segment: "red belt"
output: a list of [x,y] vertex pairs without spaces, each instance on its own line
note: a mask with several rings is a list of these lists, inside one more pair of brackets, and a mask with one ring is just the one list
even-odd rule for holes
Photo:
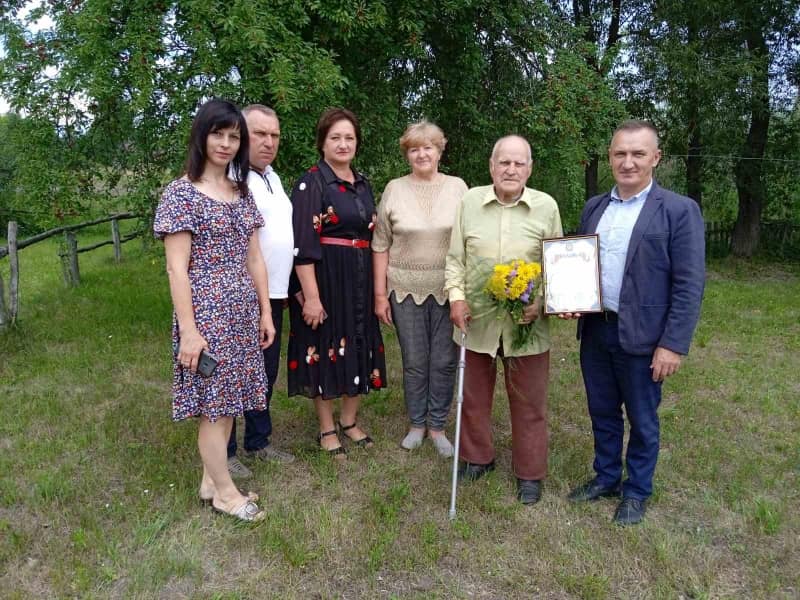
[[344,246],[358,248],[369,248],[370,242],[366,240],[331,237],[327,237],[321,236],[319,239],[321,244]]

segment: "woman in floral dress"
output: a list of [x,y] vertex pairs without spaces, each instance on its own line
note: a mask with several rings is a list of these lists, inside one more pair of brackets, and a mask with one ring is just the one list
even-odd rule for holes
[[[241,416],[244,410],[265,409],[267,384],[261,349],[270,345],[275,335],[268,294],[268,283],[256,230],[265,224],[245,183],[249,169],[246,121],[236,106],[224,100],[212,100],[202,105],[193,122],[184,177],[170,183],[165,189],[156,212],[154,227],[155,234],[164,240],[170,288],[174,308],[173,329],[174,364],[173,373],[173,420],[199,417],[198,445],[203,465],[199,496],[216,510],[249,521],[262,519],[265,514],[256,504],[257,495],[241,493],[232,482],[227,465],[227,444],[234,416]],[[204,377],[196,371],[201,351],[206,351],[220,361],[210,377]]]
[[317,148],[322,159],[300,177],[292,192],[294,237],[297,250],[293,290],[298,291],[290,301],[290,334],[288,346],[288,395],[300,394],[314,399],[319,422],[318,440],[321,448],[337,458],[345,458],[345,453],[337,434],[333,414],[333,399],[342,398],[339,424],[342,435],[361,448],[373,445],[371,438],[355,423],[362,393],[386,387],[384,348],[378,322],[373,310],[373,282],[370,243],[376,217],[374,200],[369,183],[351,164],[360,141],[360,129],[355,114],[345,109],[337,108],[326,111],[320,118],[317,128]]

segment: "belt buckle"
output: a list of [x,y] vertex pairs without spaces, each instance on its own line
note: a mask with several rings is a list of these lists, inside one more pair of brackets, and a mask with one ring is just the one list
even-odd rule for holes
[[358,240],[356,239],[351,239],[351,247],[357,247],[357,244]]

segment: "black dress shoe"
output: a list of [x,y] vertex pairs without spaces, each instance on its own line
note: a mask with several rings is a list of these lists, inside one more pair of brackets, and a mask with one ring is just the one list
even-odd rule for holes
[[517,478],[517,486],[518,488],[517,497],[523,505],[529,505],[537,503],[540,499],[543,485],[541,480],[526,480]]
[[643,520],[646,510],[645,501],[640,500],[633,498],[623,498],[616,510],[613,518],[613,522],[623,526],[637,524]]
[[467,462],[461,463],[458,470],[458,477],[459,481],[465,480],[470,481],[478,479],[487,473],[494,470],[495,466],[494,460],[490,464],[475,464]]
[[569,501],[576,502],[593,501],[603,497],[619,497],[621,490],[620,484],[610,487],[606,487],[599,484],[596,479],[594,479],[580,485],[571,491],[567,497]]

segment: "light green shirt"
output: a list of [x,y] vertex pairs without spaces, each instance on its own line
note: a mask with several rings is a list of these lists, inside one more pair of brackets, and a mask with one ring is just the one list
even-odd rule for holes
[[[518,259],[541,263],[542,239],[562,236],[562,227],[557,204],[550,195],[526,187],[519,200],[512,204],[502,205],[497,198],[492,185],[470,189],[464,196],[457,213],[445,266],[445,290],[450,301],[466,300],[472,316],[467,336],[467,349],[495,356],[502,341],[504,357],[540,354],[550,349],[550,338],[547,320],[541,316],[534,323],[529,342],[516,350],[512,350],[513,333],[516,325],[508,313],[501,310],[484,290],[496,264]],[[460,331],[454,330],[453,340],[460,344]]]

